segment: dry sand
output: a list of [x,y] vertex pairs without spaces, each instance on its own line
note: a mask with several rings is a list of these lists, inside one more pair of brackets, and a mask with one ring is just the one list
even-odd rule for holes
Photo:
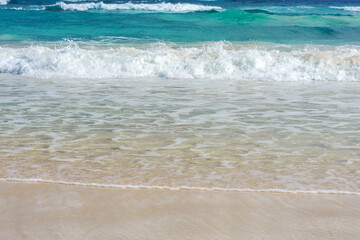
[[22,183],[0,182],[0,239],[7,239],[114,239],[162,239],[166,240],[187,239],[196,240],[217,239],[221,240],[232,239],[300,239],[304,240],[315,239],[360,239],[360,196],[352,195],[279,194],[261,193],[186,191],[118,189],[86,187],[40,183]]

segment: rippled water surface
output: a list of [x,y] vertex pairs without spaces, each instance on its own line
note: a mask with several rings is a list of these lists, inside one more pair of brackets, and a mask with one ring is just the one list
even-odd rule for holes
[[1,74],[0,83],[0,178],[39,178],[47,180],[89,183],[120,184],[155,186],[173,186],[268,189],[360,191],[360,87],[358,83],[320,82],[310,83],[274,82],[251,82],[199,79],[195,80],[163,79],[36,79]]

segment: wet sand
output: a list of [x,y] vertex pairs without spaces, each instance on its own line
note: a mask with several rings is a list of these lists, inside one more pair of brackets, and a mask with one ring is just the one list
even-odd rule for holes
[[0,239],[165,239],[222,239],[336,239],[359,239],[360,233],[360,196],[356,195],[289,194],[222,192],[195,191],[145,190],[84,187],[57,184],[0,182]]

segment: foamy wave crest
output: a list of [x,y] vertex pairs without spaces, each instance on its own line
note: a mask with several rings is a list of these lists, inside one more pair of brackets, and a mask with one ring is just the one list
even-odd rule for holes
[[209,6],[193,4],[185,3],[179,3],[175,4],[171,3],[146,4],[147,3],[136,4],[132,3],[114,4],[107,4],[102,2],[80,3],[75,4],[71,3],[59,2],[54,5],[60,8],[65,11],[85,11],[93,9],[112,10],[137,10],[144,11],[167,12],[177,12],[182,13],[186,12],[203,11],[221,11],[222,9],[221,7],[213,6]]
[[340,9],[348,11],[360,11],[360,6],[349,6],[341,7],[331,6],[330,8],[336,9]]
[[0,5],[4,5],[9,4],[7,3],[11,0],[0,0]]
[[304,194],[325,194],[348,195],[360,195],[360,192],[356,192],[336,190],[298,190],[276,189],[269,189],[235,188],[208,187],[202,187],[180,186],[179,187],[163,186],[136,185],[127,184],[129,185],[113,184],[91,183],[76,182],[64,181],[57,181],[35,178],[26,179],[18,178],[0,178],[0,181],[25,182],[31,183],[31,182],[60,184],[69,185],[85,186],[94,187],[118,188],[127,189],[148,189],[177,190],[188,190],[211,191],[215,191],[238,192],[256,192],[279,193]]
[[313,80],[338,81],[360,81],[360,46],[317,47],[313,46],[243,45],[235,45],[225,42],[217,42],[215,43],[208,43],[201,46],[174,46],[160,43],[143,46],[138,48],[121,46],[112,48],[85,48],[73,43],[60,47],[36,46],[17,48],[0,48],[0,72],[42,78],[137,78],[141,77],[160,78],[207,79],[224,79],[274,81],[309,81]]
[[309,6],[303,5],[305,6],[296,6],[296,8],[310,9],[311,9],[315,8],[313,6]]

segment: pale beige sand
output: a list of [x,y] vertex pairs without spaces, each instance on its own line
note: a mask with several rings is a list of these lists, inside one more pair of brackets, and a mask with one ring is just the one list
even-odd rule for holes
[[360,239],[360,196],[352,195],[273,194],[269,193],[211,192],[197,191],[141,190],[127,189],[114,189],[98,188],[39,183],[20,183],[0,182],[0,239],[143,239],[162,239],[166,240],[179,239],[203,240],[208,239],[305,239]]

